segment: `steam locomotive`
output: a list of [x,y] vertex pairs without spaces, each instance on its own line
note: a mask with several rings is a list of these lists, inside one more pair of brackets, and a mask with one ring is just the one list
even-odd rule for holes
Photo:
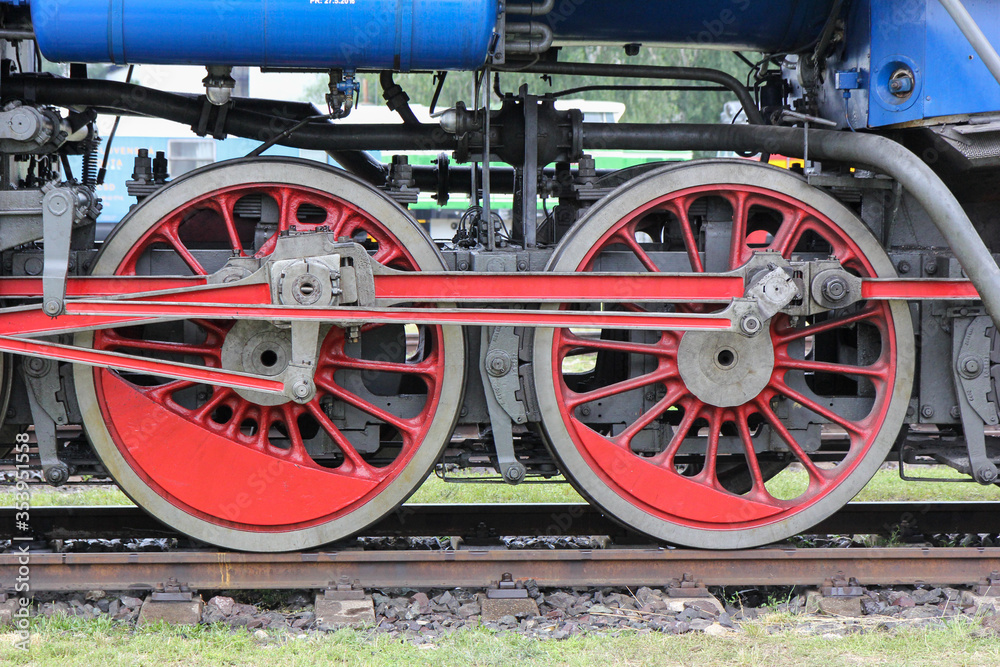
[[[1000,284],[997,188],[1000,159],[1000,7],[982,0],[545,0],[535,5],[488,0],[0,0],[0,252],[0,445],[32,429],[39,469],[56,486],[75,474],[108,473],[139,506],[169,525],[206,543],[248,551],[305,550],[350,536],[400,507],[430,473],[492,468],[497,482],[520,484],[563,477],[608,516],[659,541],[700,548],[731,549],[767,544],[807,530],[853,498],[888,460],[907,476],[920,464],[947,465],[979,484],[997,483]],[[101,149],[115,138],[97,136],[97,116],[171,119],[200,136],[250,138],[250,154],[171,177],[166,157],[139,152],[127,190],[136,203],[106,239],[97,243]],[[747,124],[589,123],[546,86],[502,88],[508,73],[600,77],[609,96],[633,80],[660,80],[697,96],[702,85],[729,90],[741,105]],[[328,73],[328,108],[237,95],[234,67]],[[87,63],[202,65],[204,94],[181,94],[93,77]],[[658,45],[752,52],[745,82],[715,69],[628,65],[627,57]],[[395,74],[465,72],[475,81],[466,99],[421,122]],[[408,210],[423,192],[442,206],[452,197],[470,197],[452,238],[434,242]],[[363,73],[377,72],[397,124],[347,124]],[[592,156],[599,150],[688,151],[735,156],[599,170]],[[561,46],[600,43],[624,48],[626,63],[568,61]],[[338,164],[261,154],[272,145],[323,152]],[[68,76],[41,73],[42,58],[69,64]],[[768,164],[778,155],[802,160],[797,170]],[[431,164],[412,164],[407,155],[438,154]],[[513,209],[500,215],[497,198],[510,195]],[[559,203],[538,215],[540,196]]]

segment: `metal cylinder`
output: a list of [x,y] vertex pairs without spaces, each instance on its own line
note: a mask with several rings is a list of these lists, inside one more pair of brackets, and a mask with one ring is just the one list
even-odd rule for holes
[[30,0],[32,20],[38,44],[45,57],[56,62],[89,62],[255,66],[274,68],[375,68],[405,71],[416,69],[471,70],[484,64],[497,20],[498,0],[267,0],[218,0]]

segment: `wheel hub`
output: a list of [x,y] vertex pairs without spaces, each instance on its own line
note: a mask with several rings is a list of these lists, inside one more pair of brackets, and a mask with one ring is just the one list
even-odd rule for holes
[[[245,321],[237,321],[227,334],[221,350],[222,367],[227,370],[271,377],[281,375],[287,368],[292,355],[290,329],[283,329],[265,321]],[[286,404],[289,400],[286,396],[238,388],[235,393],[260,406],[274,406]]]
[[729,332],[689,332],[681,339],[678,350],[678,367],[681,377],[692,394],[705,403],[718,407],[732,407],[745,404],[763,391],[770,381],[775,361],[773,345],[769,336],[764,335],[749,337]]

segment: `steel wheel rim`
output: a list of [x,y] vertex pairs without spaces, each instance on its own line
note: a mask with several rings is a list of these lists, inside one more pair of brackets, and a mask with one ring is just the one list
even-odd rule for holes
[[[358,358],[345,352],[343,332],[333,327],[325,339],[317,381],[322,393],[329,394],[394,429],[402,443],[396,456],[384,469],[367,466],[361,455],[350,455],[343,435],[333,437],[344,459],[336,469],[316,470],[316,462],[303,459],[296,442],[280,465],[265,443],[275,431],[263,428],[263,407],[254,416],[261,419],[255,456],[238,455],[254,465],[232,460],[226,478],[243,477],[241,496],[233,499],[234,504],[194,506],[177,494],[178,480],[171,480],[170,491],[150,476],[160,469],[144,469],[128,447],[123,448],[119,426],[109,414],[108,386],[127,384],[106,371],[75,367],[75,378],[85,425],[98,454],[125,492],[144,508],[167,523],[196,538],[231,548],[261,551],[281,551],[307,548],[349,536],[393,510],[421,484],[447,443],[458,414],[464,379],[463,357],[464,345],[459,329],[439,326],[427,334],[431,355],[406,369]],[[442,260],[430,240],[402,209],[368,186],[338,170],[305,161],[281,158],[223,163],[189,174],[146,202],[126,219],[133,222],[119,225],[95,263],[94,273],[116,270],[133,257],[136,244],[148,244],[151,230],[170,216],[213,193],[226,192],[215,201],[263,186],[308,193],[308,201],[334,201],[363,212],[365,237],[382,234],[378,253],[389,247],[392,255],[378,258],[401,269],[444,270]],[[377,411],[340,385],[335,376],[336,371],[378,374],[392,370],[413,374],[426,383],[426,398],[418,417],[401,419],[390,410]],[[299,494],[283,504],[285,520],[258,498],[269,499],[267,488],[294,488]],[[332,420],[311,404],[306,407],[312,419],[329,433]],[[105,334],[79,334],[77,344],[90,346],[107,342]],[[316,485],[324,480],[339,487],[324,498],[317,498]],[[298,415],[286,417],[285,432],[299,427]],[[302,408],[288,403],[268,410],[295,411]],[[206,432],[206,414],[200,414],[196,426]],[[227,426],[216,424],[216,437]],[[355,224],[345,216],[344,225]],[[221,339],[211,343],[221,348]],[[241,446],[251,445],[244,437]],[[263,255],[271,250],[265,243]]]
[[[881,332],[889,343],[892,368],[886,371],[887,387],[879,393],[882,405],[877,412],[878,430],[828,487],[816,490],[812,498],[770,516],[750,518],[758,508],[744,501],[734,503],[711,496],[717,516],[705,522],[708,512],[701,512],[701,521],[692,521],[693,510],[680,520],[664,508],[664,498],[675,504],[666,508],[677,511],[678,491],[657,494],[651,490],[682,486],[694,504],[706,502],[705,493],[685,479],[679,486],[673,474],[650,474],[648,462],[621,448],[594,456],[596,450],[606,450],[611,438],[600,436],[573,417],[563,419],[568,410],[560,356],[563,331],[541,330],[535,336],[535,376],[546,435],[565,472],[575,483],[578,490],[623,523],[670,542],[705,548],[732,548],[754,546],[786,538],[819,522],[853,497],[875,473],[891,447],[904,418],[912,382],[913,354],[909,313],[905,304],[893,303],[881,307],[891,329]],[[644,208],[650,209],[709,186],[736,183],[752,191],[772,193],[779,198],[791,198],[827,220],[834,220],[851,244],[855,245],[875,276],[894,276],[892,264],[862,223],[845,207],[787,172],[743,161],[717,160],[665,168],[638,178],[611,194],[574,227],[550,261],[548,270],[571,271],[586,263],[620,223]],[[745,406],[717,410],[708,424],[710,432],[717,431],[719,424],[745,419]],[[671,371],[662,361],[657,364],[669,388]],[[646,486],[645,497],[637,499],[633,493],[638,485]],[[792,362],[778,351],[775,361],[779,366]],[[684,249],[690,250],[689,239],[685,239]],[[658,497],[660,506],[647,500]],[[692,266],[697,261],[688,251]]]

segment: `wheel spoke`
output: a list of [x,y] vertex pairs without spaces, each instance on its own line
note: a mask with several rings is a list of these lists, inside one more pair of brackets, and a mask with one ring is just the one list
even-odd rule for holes
[[827,478],[823,471],[819,469],[788,430],[777,415],[771,408],[767,401],[758,398],[756,402],[758,409],[765,419],[775,431],[780,439],[787,445],[792,453],[809,473],[811,478],[819,482],[825,482]]
[[676,353],[676,346],[667,347],[662,345],[593,338],[584,338],[572,333],[568,333],[563,336],[561,348],[563,352],[579,348],[593,350],[628,353],[652,356],[663,356]]
[[165,384],[153,387],[140,389],[148,397],[162,404],[166,404],[168,401],[173,402],[172,397],[175,393],[198,385],[197,382],[186,380],[176,380]]
[[706,452],[703,464],[703,470],[694,478],[713,488],[721,488],[717,475],[718,450],[722,425],[722,411],[718,408],[709,410]]
[[786,382],[779,380],[773,380],[771,385],[774,390],[831,422],[843,428],[856,436],[863,436],[864,432],[863,428],[858,424],[837,414],[827,407],[793,389]]
[[171,226],[166,226],[158,232],[157,237],[172,247],[194,274],[201,276],[207,275],[207,272],[201,264],[193,255],[179,237],[176,228],[176,223]]
[[381,361],[355,358],[344,355],[335,355],[325,361],[324,367],[339,369],[353,369],[372,372],[394,373],[427,377],[434,377],[437,366],[437,362],[433,356],[418,363],[408,363]]
[[745,408],[740,408],[737,416],[736,423],[739,434],[744,450],[747,464],[753,484],[751,493],[757,494],[762,493],[767,495],[763,475],[761,471],[759,461],[747,421],[749,414]]
[[290,447],[286,456],[300,465],[317,466],[308,454],[298,423],[299,416],[303,413],[303,409],[299,406],[288,403],[281,407],[284,422],[287,430]]
[[407,444],[409,440],[409,432],[415,425],[409,421],[392,414],[368,402],[340,386],[333,381],[317,375],[315,379],[316,385],[329,393],[333,396],[378,419],[397,428]]
[[858,323],[872,319],[882,314],[881,306],[869,304],[857,313],[845,314],[830,320],[795,329],[778,330],[773,336],[776,347],[798,340],[812,336],[817,336],[835,330],[849,327]]
[[800,210],[795,212],[791,218],[785,216],[770,245],[770,249],[780,254],[784,257],[789,257],[802,235],[804,231],[801,224],[807,213]]
[[619,233],[616,237],[625,243],[630,249],[647,271],[656,273],[661,271],[646,251],[639,244],[630,230],[626,229],[625,231]]
[[776,366],[786,369],[806,371],[810,372],[863,377],[885,377],[889,370],[888,365],[884,363],[879,363],[868,366],[859,366],[847,364],[785,358],[776,362]]
[[676,404],[678,400],[687,394],[687,389],[679,383],[671,387],[667,395],[646,412],[635,422],[614,438],[614,441],[627,450],[636,435],[660,417]]
[[108,349],[133,349],[145,351],[152,351],[184,356],[190,356],[214,359],[218,359],[220,355],[219,348],[211,346],[137,339],[123,337],[116,333],[104,332],[105,336],[110,344]]
[[219,212],[223,219],[229,239],[231,248],[236,255],[241,257],[245,256],[233,213],[234,207],[239,197],[228,195],[224,195],[219,197],[215,201]]
[[689,210],[694,198],[690,197],[683,197],[672,202],[668,208],[677,217],[692,271],[697,272],[704,272],[705,270],[693,231],[693,226],[690,220]]
[[746,238],[747,234],[748,195],[745,191],[736,190],[728,198],[733,210],[733,218],[729,262],[730,269],[737,269],[745,263]]
[[390,473],[389,469],[380,470],[370,465],[347,439],[336,425],[332,422],[319,405],[314,401],[308,404],[309,411],[331,437],[350,465],[352,474],[370,479],[381,479]]
[[688,433],[697,419],[701,416],[703,405],[700,401],[693,399],[684,407],[685,413],[681,421],[675,429],[674,434],[664,451],[650,459],[654,464],[661,467],[672,469],[674,465],[674,461]]
[[581,393],[566,391],[567,397],[566,402],[567,408],[572,409],[583,404],[603,399],[608,397],[646,387],[660,382],[674,375],[672,368],[666,370],[658,370],[648,374],[611,384],[601,388]]

